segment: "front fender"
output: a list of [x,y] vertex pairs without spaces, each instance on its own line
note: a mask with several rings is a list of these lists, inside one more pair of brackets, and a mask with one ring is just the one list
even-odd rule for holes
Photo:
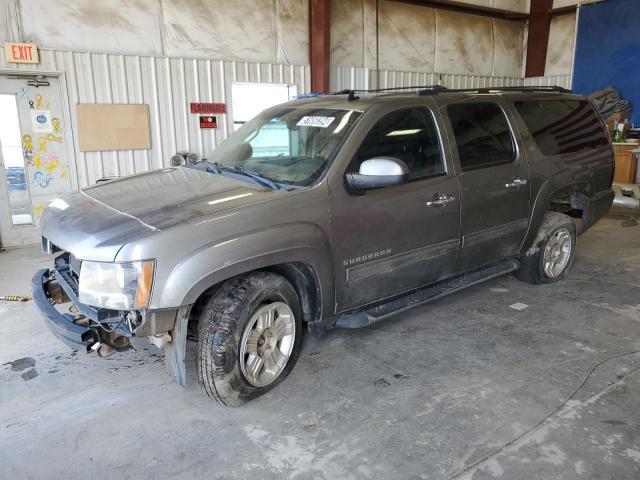
[[220,282],[243,273],[289,262],[298,262],[308,265],[315,272],[321,294],[322,314],[332,311],[333,299],[333,285],[332,254],[329,241],[323,230],[318,225],[302,222],[296,222],[257,231],[248,232],[239,236],[218,241],[200,248],[182,259],[172,270],[158,293],[157,297],[163,306],[177,306],[193,304],[203,292]]

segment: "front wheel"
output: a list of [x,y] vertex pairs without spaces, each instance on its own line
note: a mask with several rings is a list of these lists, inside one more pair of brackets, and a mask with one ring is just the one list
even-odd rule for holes
[[204,390],[211,398],[227,406],[239,406],[273,388],[289,374],[297,360],[301,339],[301,309],[295,289],[284,277],[270,272],[257,272],[237,277],[224,283],[207,304],[199,320],[197,360],[198,380]]
[[556,212],[547,212],[545,216],[537,236],[533,244],[525,254],[520,258],[521,266],[516,275],[520,279],[527,282],[536,284],[551,283],[566,277],[574,259],[576,242],[576,227],[569,216]]

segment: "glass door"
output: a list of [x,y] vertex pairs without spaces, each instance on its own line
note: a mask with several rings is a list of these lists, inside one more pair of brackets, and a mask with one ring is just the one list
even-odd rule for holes
[[40,234],[38,229],[39,217],[50,200],[71,190],[64,128],[58,78],[48,77],[35,83],[29,79],[0,76],[0,246],[5,248],[40,243]]

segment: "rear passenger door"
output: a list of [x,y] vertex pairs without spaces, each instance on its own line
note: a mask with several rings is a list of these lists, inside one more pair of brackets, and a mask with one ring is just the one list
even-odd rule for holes
[[499,99],[477,97],[473,99],[446,105],[443,112],[448,119],[454,154],[457,158],[458,173],[461,195],[461,248],[456,267],[457,272],[488,264],[512,256],[517,252],[526,232],[530,208],[529,168],[519,140]]

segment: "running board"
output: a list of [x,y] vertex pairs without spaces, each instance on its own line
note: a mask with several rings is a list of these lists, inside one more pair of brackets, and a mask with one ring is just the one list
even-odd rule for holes
[[338,315],[335,325],[336,328],[360,328],[368,326],[395,314],[440,298],[463,289],[506,274],[516,271],[520,265],[516,259],[509,259],[499,263],[444,280],[363,311],[346,313]]

